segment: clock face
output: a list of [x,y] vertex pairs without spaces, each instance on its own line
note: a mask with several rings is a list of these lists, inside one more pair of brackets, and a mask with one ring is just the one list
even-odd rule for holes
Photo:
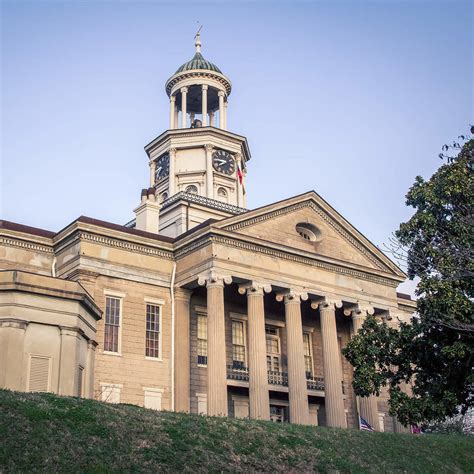
[[212,154],[213,165],[214,169],[219,172],[228,175],[232,175],[235,171],[235,161],[231,154],[223,150],[217,150]]
[[155,180],[156,182],[160,181],[169,175],[169,156],[168,154],[164,154],[156,161],[155,170]]

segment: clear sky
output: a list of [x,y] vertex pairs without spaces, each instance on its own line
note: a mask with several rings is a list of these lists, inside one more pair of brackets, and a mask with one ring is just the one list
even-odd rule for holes
[[213,2],[105,1],[1,1],[1,218],[56,231],[82,214],[120,224],[129,220],[149,177],[144,146],[168,127],[169,114],[164,82],[194,54],[193,38],[199,20],[202,24],[203,56],[218,65],[234,84],[229,101],[228,129],[247,137],[253,157],[248,166],[247,192],[249,209],[314,189],[379,247],[412,211],[404,206],[404,196],[418,173],[428,178],[441,163],[437,156],[443,144],[466,132],[473,119],[473,3],[460,1]]

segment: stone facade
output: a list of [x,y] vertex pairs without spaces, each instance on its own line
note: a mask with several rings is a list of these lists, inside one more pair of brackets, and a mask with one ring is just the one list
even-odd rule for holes
[[[250,154],[246,139],[227,131],[227,102],[231,81],[200,56],[191,63],[195,69],[183,66],[166,84],[170,100],[170,129],[146,146],[150,169],[150,186],[142,191],[134,222],[121,226],[82,216],[57,233],[0,220],[0,386],[18,390],[39,390],[133,404],[158,409],[342,427],[357,428],[359,415],[370,421],[375,429],[398,430],[402,429],[387,413],[386,395],[357,400],[351,387],[353,369],[340,352],[370,313],[394,325],[409,320],[417,305],[395,290],[407,276],[314,191],[253,210],[245,210],[245,176]],[[198,111],[202,111],[201,126],[195,126]]]

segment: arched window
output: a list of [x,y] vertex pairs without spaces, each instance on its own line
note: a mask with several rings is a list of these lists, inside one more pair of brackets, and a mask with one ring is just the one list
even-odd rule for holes
[[316,242],[321,240],[321,233],[319,229],[315,226],[311,224],[307,223],[300,223],[296,225],[296,230],[300,236],[304,239],[308,241]]
[[187,193],[194,194],[198,194],[198,188],[194,185],[190,185],[186,187],[185,192]]
[[227,202],[228,193],[227,192],[225,188],[221,187],[217,189],[217,195],[220,200],[223,201]]

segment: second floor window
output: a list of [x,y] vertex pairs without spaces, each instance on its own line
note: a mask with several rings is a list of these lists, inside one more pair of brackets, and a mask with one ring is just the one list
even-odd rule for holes
[[244,325],[243,321],[233,320],[232,323],[232,351],[233,369],[243,369],[245,366],[245,348]]
[[266,326],[266,341],[267,363],[267,370],[279,372],[280,370],[280,344],[279,329],[275,327],[271,326]]
[[310,333],[303,333],[303,340],[304,352],[305,366],[306,376],[311,377],[313,373],[313,366],[311,346],[311,337]]
[[104,351],[119,353],[119,339],[120,335],[121,313],[121,299],[116,297],[106,297],[105,325],[104,344]]
[[197,317],[197,361],[198,365],[207,365],[207,319],[206,315],[198,314]]
[[153,358],[160,358],[160,306],[152,304],[146,304],[146,356]]

